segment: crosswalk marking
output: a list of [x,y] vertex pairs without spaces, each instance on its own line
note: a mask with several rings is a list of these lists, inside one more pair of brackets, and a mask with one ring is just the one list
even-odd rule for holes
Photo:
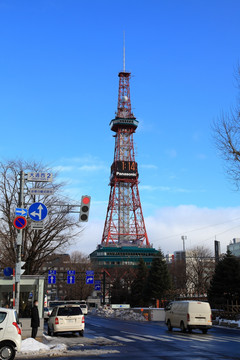
[[163,341],[167,342],[171,342],[174,340],[170,339],[164,338],[160,336],[154,336],[148,335],[144,335],[145,337],[150,338],[154,340]]
[[134,339],[142,341],[149,342],[154,341],[152,339],[148,339],[141,336],[131,335],[128,336]]
[[134,333],[126,332],[122,331],[122,333],[127,335],[119,336],[110,336],[110,338],[124,342],[135,342],[136,340],[146,342],[158,341],[167,342],[172,342],[177,340],[183,342],[192,342],[190,343],[199,342],[220,342],[225,343],[232,342],[236,342],[240,343],[240,338],[236,337],[232,337],[226,336],[215,337],[212,335],[201,336],[200,334],[193,334],[189,335],[177,334],[161,335],[161,334],[157,336],[144,334],[145,335],[141,335]]
[[190,342],[188,341],[192,341],[191,339],[187,338],[183,335],[179,335],[165,336],[166,335],[162,336],[170,339],[185,341]]
[[136,342],[133,340],[125,337],[124,339],[124,337],[116,336],[112,336],[110,337],[116,340],[127,342]]

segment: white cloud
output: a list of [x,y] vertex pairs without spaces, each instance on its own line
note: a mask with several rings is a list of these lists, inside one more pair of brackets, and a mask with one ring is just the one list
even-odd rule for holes
[[182,188],[173,188],[166,186],[161,186],[143,185],[139,185],[139,190],[142,191],[159,191],[166,192],[183,193],[187,193],[191,192],[191,190]]
[[103,165],[99,165],[92,164],[88,165],[83,165],[77,169],[81,170],[79,171],[86,171],[88,172],[93,171],[97,171],[104,170],[109,171],[109,168]]
[[183,235],[187,236],[186,247],[189,248],[199,245],[203,245],[213,250],[215,237],[217,241],[221,241],[221,248],[222,252],[226,252],[226,247],[234,237],[239,237],[240,231],[240,207],[234,208],[219,208],[217,209],[201,208],[191,205],[181,205],[183,206],[162,208],[156,211],[154,215],[146,218],[145,221],[150,242],[157,248],[160,247],[164,253],[173,253],[174,251],[182,249],[182,243],[181,236]]
[[58,165],[60,166],[55,166],[53,169],[54,172],[69,172],[74,170],[75,169],[71,166]]
[[[158,209],[153,215],[145,218],[146,226],[149,240],[157,250],[160,247],[165,254],[175,252],[173,251],[182,250],[183,244],[181,237],[182,235],[187,236],[185,243],[187,249],[197,246],[204,246],[208,248],[213,252],[215,239],[221,242],[221,251],[226,253],[226,247],[234,237],[240,237],[240,207],[230,208],[220,208],[216,209],[202,208],[192,205],[183,205],[176,207],[166,207]],[[90,219],[86,225],[84,231],[75,245],[71,247],[71,251],[78,250],[88,254],[95,250],[97,245],[101,243],[101,241],[107,207],[107,202],[100,202],[92,203]]]

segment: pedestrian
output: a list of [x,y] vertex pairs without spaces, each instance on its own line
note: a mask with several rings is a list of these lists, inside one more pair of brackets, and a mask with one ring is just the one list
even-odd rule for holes
[[32,333],[31,337],[35,339],[35,338],[37,335],[38,327],[40,326],[40,322],[38,308],[38,301],[36,300],[34,300],[34,304],[31,310],[31,321]]

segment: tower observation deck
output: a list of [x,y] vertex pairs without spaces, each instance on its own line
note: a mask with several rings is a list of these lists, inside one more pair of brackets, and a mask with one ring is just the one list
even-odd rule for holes
[[129,81],[132,73],[124,71],[119,73],[118,105],[115,118],[110,123],[110,128],[115,134],[115,145],[113,162],[111,166],[110,183],[111,187],[107,212],[102,239],[102,246],[107,247],[124,247],[128,246],[141,247],[150,247],[143,216],[138,187],[138,179],[139,175],[138,170],[138,165],[135,159],[133,136],[138,126],[138,122],[131,110],[130,89]]

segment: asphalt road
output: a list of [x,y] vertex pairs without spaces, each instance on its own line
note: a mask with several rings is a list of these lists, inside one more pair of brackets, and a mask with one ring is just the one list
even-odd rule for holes
[[[240,330],[214,327],[205,335],[199,331],[195,331],[191,334],[185,333],[181,333],[177,328],[174,332],[169,332],[163,323],[147,322],[142,323],[131,321],[124,321],[116,319],[107,319],[89,315],[86,318],[86,325],[85,336],[90,339],[97,339],[99,336],[115,342],[102,345],[81,346],[78,350],[90,350],[96,349],[100,352],[103,350],[114,350],[118,353],[101,354],[93,356],[85,356],[84,352],[77,356],[71,356],[55,358],[63,360],[76,359],[86,360],[107,359],[115,360],[122,359],[151,360],[155,359],[168,360],[172,359],[177,360],[204,360],[208,359],[215,360],[230,360],[240,359]],[[76,340],[69,343],[70,349],[77,350],[79,341],[76,337]],[[57,341],[64,343],[68,341],[69,337],[60,336]],[[45,360],[49,358],[41,358]]]

